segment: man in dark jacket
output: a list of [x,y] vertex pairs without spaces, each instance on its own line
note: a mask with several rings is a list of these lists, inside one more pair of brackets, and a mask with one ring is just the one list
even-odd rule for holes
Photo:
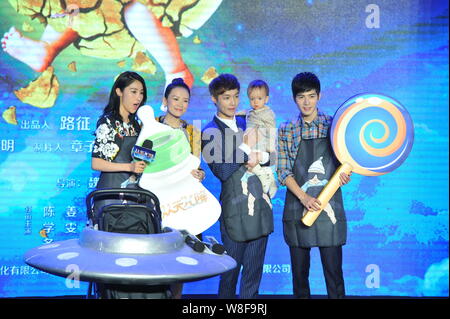
[[258,164],[268,162],[270,155],[266,153],[256,153],[251,151],[251,147],[256,141],[257,134],[254,130],[245,135],[246,124],[244,116],[235,116],[239,101],[240,85],[236,77],[230,74],[221,74],[210,83],[209,90],[217,111],[212,121],[202,130],[202,154],[212,172],[221,182],[221,189],[220,198],[222,206],[222,212],[220,220],[221,239],[228,254],[236,260],[237,268],[221,275],[219,286],[219,298],[235,298],[237,281],[242,267],[242,275],[239,294],[240,298],[257,298],[261,279],[268,236],[273,230],[273,219],[271,199],[268,195],[263,193],[261,182],[256,175],[245,173],[250,169]]

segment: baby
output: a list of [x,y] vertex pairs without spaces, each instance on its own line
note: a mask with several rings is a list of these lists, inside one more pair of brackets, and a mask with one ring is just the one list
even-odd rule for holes
[[[276,151],[276,127],[275,114],[266,104],[269,98],[269,88],[266,82],[259,80],[254,80],[248,85],[247,94],[249,98],[252,109],[246,113],[247,130],[254,128],[258,130],[260,138],[254,147],[254,151],[266,152],[271,153]],[[255,174],[261,181],[264,193],[269,193],[270,197],[273,198],[277,191],[277,187],[274,174],[275,168],[274,166],[260,166],[259,164],[253,168],[251,172]]]

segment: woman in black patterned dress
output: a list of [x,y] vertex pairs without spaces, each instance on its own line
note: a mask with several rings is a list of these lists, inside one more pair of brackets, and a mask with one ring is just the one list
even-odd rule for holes
[[[146,87],[144,80],[141,76],[134,72],[127,71],[118,76],[111,90],[110,94],[109,101],[98,121],[96,130],[91,163],[92,169],[101,172],[99,180],[97,184],[97,189],[108,188],[124,188],[137,183],[136,174],[141,174],[144,170],[146,165],[144,161],[133,161],[131,154],[132,148],[135,144],[140,131],[140,126],[135,115],[138,108],[144,104],[147,98]],[[96,203],[96,211],[100,208],[100,204]]]

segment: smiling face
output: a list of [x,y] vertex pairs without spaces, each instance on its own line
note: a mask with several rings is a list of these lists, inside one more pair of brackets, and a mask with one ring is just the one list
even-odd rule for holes
[[317,115],[317,104],[320,98],[320,94],[319,94],[314,90],[310,90],[300,93],[295,96],[295,102],[301,113],[303,118],[306,122],[310,122],[314,120]]
[[188,107],[190,97],[189,93],[185,88],[181,87],[174,87],[170,92],[167,98],[165,96],[163,99],[163,104],[167,106],[167,113],[176,118],[180,118],[186,111]]
[[116,90],[117,95],[120,97],[120,106],[119,111],[122,118],[124,122],[128,122],[128,117],[130,114],[134,114],[141,105],[144,98],[144,88],[141,82],[136,80],[129,85],[123,89],[123,91],[118,88]]
[[233,119],[235,115],[239,102],[239,89],[231,89],[233,90],[228,90],[221,94],[216,98],[214,96],[210,97],[215,104],[217,108],[217,116],[224,119]]

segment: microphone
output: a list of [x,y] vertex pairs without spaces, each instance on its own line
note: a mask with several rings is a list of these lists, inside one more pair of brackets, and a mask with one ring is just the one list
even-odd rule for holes
[[156,153],[156,152],[152,150],[153,144],[154,143],[150,140],[145,140],[142,146],[134,145],[132,150],[132,154],[131,154],[133,159],[139,161],[144,161],[148,164],[154,161]]
[[217,240],[212,236],[205,236],[208,242],[203,242],[213,253],[221,255],[225,253],[225,249],[223,245],[219,244]]
[[205,244],[199,240],[196,236],[191,235],[191,234],[184,230],[179,231],[185,236],[185,243],[189,246],[195,251],[201,253],[199,252],[203,252],[205,248]]
[[152,141],[147,139],[147,140],[144,141],[142,147],[146,148],[151,150],[153,146],[153,142]]

